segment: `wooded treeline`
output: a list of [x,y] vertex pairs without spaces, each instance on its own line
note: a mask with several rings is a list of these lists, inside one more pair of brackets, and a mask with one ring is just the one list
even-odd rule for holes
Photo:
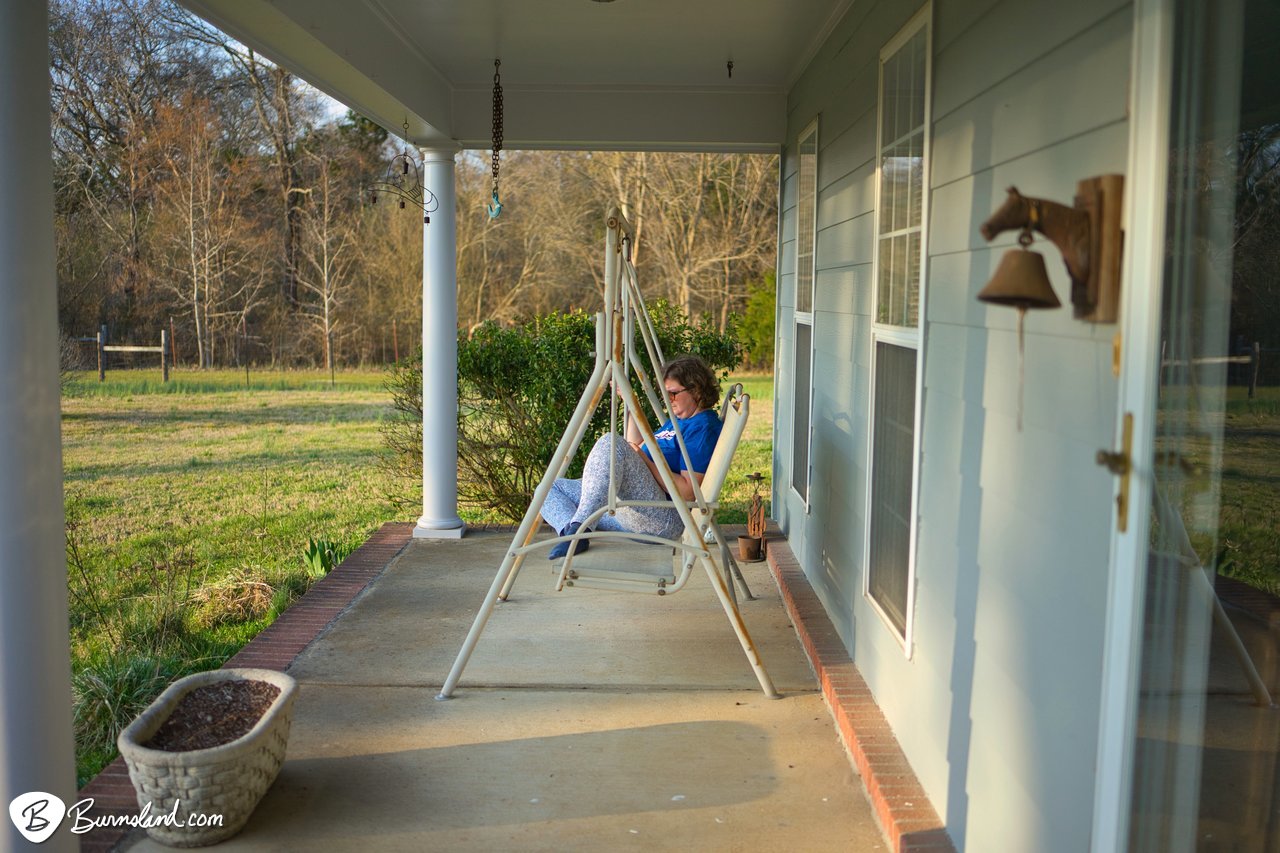
[[[159,0],[51,0],[52,151],[54,160],[60,321],[65,336],[91,335],[103,324],[114,342],[151,343],[172,326],[178,360],[192,366],[238,365],[245,361],[282,366],[350,365],[382,362],[411,353],[420,336],[422,218],[388,200],[370,206],[364,187],[381,176],[402,142],[360,116],[326,121],[322,97],[303,82],[170,3]],[[484,210],[492,188],[488,151],[460,154],[457,167],[459,324],[464,327],[598,304],[602,273],[603,217],[610,202],[623,200],[639,231],[635,254],[647,299],[665,298],[697,317],[709,312],[723,328],[731,313],[743,314],[752,291],[771,304],[776,228],[776,157],[746,155],[558,152],[503,152],[501,170],[502,215],[491,221]]]

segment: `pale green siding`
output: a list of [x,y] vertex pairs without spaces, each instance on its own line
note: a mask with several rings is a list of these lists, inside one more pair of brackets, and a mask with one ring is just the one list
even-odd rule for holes
[[[922,782],[961,850],[1080,851],[1089,846],[1111,514],[1111,479],[1092,462],[1095,450],[1111,445],[1118,387],[1110,369],[1113,326],[1074,321],[1069,307],[1028,316],[1023,430],[1016,429],[1018,362],[1014,311],[984,306],[974,298],[1014,239],[1005,233],[990,247],[977,231],[1013,183],[1026,194],[1070,202],[1079,178],[1125,170],[1132,7],[1117,0],[937,0],[933,3],[932,144],[929,183],[920,474],[913,645],[910,656],[863,598],[875,188],[876,98],[879,51],[922,5],[913,1],[856,2],[789,94],[788,151],[782,162],[776,516]],[[819,184],[811,487],[808,510],[789,489],[795,237],[795,137],[819,116]],[[1051,279],[1064,302],[1070,290],[1057,250],[1043,244]]]

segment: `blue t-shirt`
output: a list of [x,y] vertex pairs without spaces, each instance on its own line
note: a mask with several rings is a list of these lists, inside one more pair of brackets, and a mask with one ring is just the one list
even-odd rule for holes
[[[716,412],[708,409],[698,413],[689,418],[677,420],[688,453],[694,473],[705,473],[722,429],[722,423]],[[655,434],[658,446],[672,471],[678,473],[686,469],[672,422],[665,421]],[[648,456],[650,451],[646,445],[642,450]]]

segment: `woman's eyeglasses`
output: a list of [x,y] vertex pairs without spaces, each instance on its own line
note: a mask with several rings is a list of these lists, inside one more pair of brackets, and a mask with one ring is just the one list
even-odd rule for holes
[[666,389],[668,396],[672,399],[676,398],[680,394],[685,393],[689,390],[686,388],[674,389]]

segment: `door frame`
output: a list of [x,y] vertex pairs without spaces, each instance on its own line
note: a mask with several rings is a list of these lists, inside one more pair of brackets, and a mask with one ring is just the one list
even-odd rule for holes
[[1118,397],[1113,448],[1119,448],[1126,412],[1133,415],[1127,531],[1119,532],[1113,510],[1091,844],[1094,853],[1124,850],[1128,844],[1139,677],[1153,471],[1155,414],[1160,371],[1160,332],[1163,283],[1172,78],[1174,0],[1135,0],[1129,111],[1129,150],[1124,210],[1125,238]]

